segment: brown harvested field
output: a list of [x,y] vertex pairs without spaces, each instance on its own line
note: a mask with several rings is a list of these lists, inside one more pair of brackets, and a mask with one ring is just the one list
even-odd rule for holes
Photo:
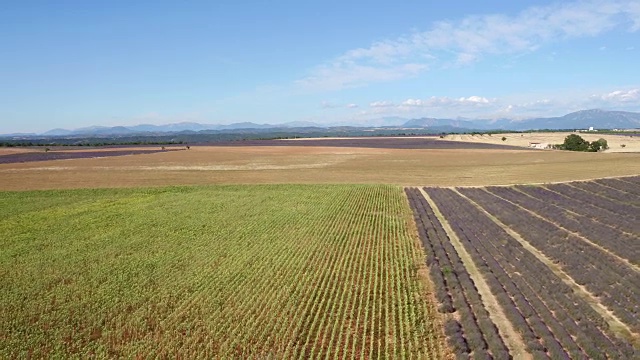
[[2,147],[4,148],[0,148],[0,156],[18,154],[31,152],[37,151],[36,150],[29,148],[16,147],[6,148]]
[[274,140],[255,140],[233,141],[218,143],[214,145],[219,146],[290,146],[325,147],[368,148],[409,149],[428,149],[447,150],[458,149],[480,149],[521,150],[520,146],[512,146],[504,144],[494,144],[478,142],[470,142],[450,141],[444,140],[436,136],[418,136],[390,137],[356,137],[334,138],[305,138]]
[[[610,153],[619,152],[640,152],[640,136],[601,134],[595,132],[553,132],[549,133],[511,133],[486,135],[457,134],[445,136],[444,140],[489,144],[499,144],[524,147],[529,147],[529,143],[534,142],[554,144],[560,144],[564,142],[565,137],[571,134],[577,134],[586,140],[591,142],[603,138],[608,141],[609,149],[604,152]],[[503,137],[507,137],[505,141],[500,140]],[[623,143],[626,146],[622,147]]]
[[26,163],[0,164],[0,190],[125,187],[208,184],[341,183],[381,183],[403,185],[452,186],[497,185],[504,184],[557,182],[615,176],[640,175],[640,153],[580,153],[557,151],[470,149],[392,149],[292,146],[278,147],[264,146],[232,147],[194,146],[189,150],[127,156],[43,161]]

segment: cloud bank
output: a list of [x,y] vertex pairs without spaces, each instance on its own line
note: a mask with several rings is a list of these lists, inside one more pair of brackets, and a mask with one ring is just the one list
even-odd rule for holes
[[531,7],[512,17],[500,14],[469,16],[457,21],[443,21],[432,24],[429,30],[389,40],[374,43],[368,47],[353,49],[313,69],[308,76],[298,80],[297,84],[309,89],[329,91],[412,77],[434,67],[461,66],[478,61],[489,55],[512,54],[532,52],[549,43],[576,38],[593,37],[617,28],[632,32],[640,31],[640,3],[636,0],[617,0],[611,1],[594,0],[590,1],[562,2],[546,6]]
[[569,99],[549,99],[545,98],[531,101],[519,102],[502,98],[489,98],[477,95],[455,98],[433,96],[425,99],[411,98],[396,102],[388,100],[382,100],[369,103],[368,107],[359,112],[360,116],[382,115],[387,116],[395,115],[410,116],[431,116],[436,117],[454,113],[460,116],[487,118],[545,116],[555,116],[578,110],[597,108],[616,110],[640,111],[640,88],[630,88],[595,94],[580,96]]

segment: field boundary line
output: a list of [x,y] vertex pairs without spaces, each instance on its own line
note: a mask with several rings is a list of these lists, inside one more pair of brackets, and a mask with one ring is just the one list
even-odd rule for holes
[[[617,179],[623,181],[625,181],[621,179],[640,176],[640,174],[635,174],[633,175],[619,175],[600,177],[584,179],[555,181],[539,182],[524,183],[522,182],[518,183],[496,184],[472,185],[461,185],[439,186],[431,186],[433,187],[449,189],[455,190],[457,188],[479,188],[483,189],[490,186],[493,187],[512,187],[518,185],[527,185],[538,186],[559,184],[563,184],[570,185],[576,182],[592,182],[596,180],[607,179]],[[420,188],[425,185],[407,184],[402,186],[406,188],[415,187]]]
[[[426,251],[420,239],[416,222],[413,217],[408,216],[404,220],[407,225],[407,230],[409,234],[413,239],[413,245],[416,249],[416,254],[414,257],[414,263],[416,266],[416,273],[420,287],[420,294],[421,299],[426,300],[425,308],[430,307],[431,313],[435,316],[434,321],[438,324],[436,338],[435,342],[440,346],[438,353],[441,359],[454,359],[455,355],[447,343],[446,336],[443,330],[446,317],[445,314],[439,313],[436,308],[438,303],[435,294],[435,286],[429,275],[429,270],[426,265],[424,255]],[[405,194],[404,201],[408,209],[412,211],[409,199]]]
[[419,191],[432,208],[435,215],[445,231],[451,242],[461,259],[471,278],[475,284],[481,297],[482,302],[489,314],[490,319],[494,322],[501,336],[514,359],[528,359],[532,356],[525,351],[526,347],[525,343],[506,316],[504,311],[491,291],[484,277],[475,265],[470,255],[466,250],[446,219],[442,214],[436,204],[424,190],[420,186]]
[[[575,291],[576,295],[584,299],[597,313],[601,315],[610,327],[614,334],[632,342],[636,348],[640,346],[640,339],[636,334],[631,331],[629,327],[614,315],[613,312],[600,303],[596,297],[583,286],[576,283],[571,276],[564,272],[562,268],[524,239],[519,233],[515,231],[488,212],[477,203],[456,190],[453,190],[460,196],[464,198],[477,208],[496,224],[501,227],[504,231],[521,244],[524,248],[535,256],[566,284]],[[529,210],[514,204],[515,205],[529,212]],[[539,217],[536,213],[531,213]],[[499,198],[508,201],[501,197]]]

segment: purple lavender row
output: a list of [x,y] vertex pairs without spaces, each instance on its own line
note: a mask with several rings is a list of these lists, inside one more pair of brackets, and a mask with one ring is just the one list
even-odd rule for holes
[[523,209],[495,195],[485,191],[474,191],[467,189],[460,191],[465,195],[482,206],[487,211],[518,233],[529,243],[555,262],[580,285],[584,286],[635,332],[640,331],[640,322],[638,316],[640,305],[637,300],[640,296],[640,279],[635,271],[631,269],[616,257],[596,248],[577,237],[559,228],[550,222],[533,216]]
[[475,359],[509,359],[510,355],[495,325],[491,320],[479,294],[463,263],[428,203],[416,187],[405,190],[414,213],[419,235],[426,252],[426,260],[430,274],[436,289],[436,296],[441,304],[438,311],[448,313],[456,311],[459,315],[460,322],[452,318],[445,323],[445,331],[449,343],[455,351],[458,358],[469,358],[470,354]]
[[0,164],[18,163],[57,160],[80,159],[118,156],[144,154],[150,154],[159,152],[176,151],[181,149],[169,149],[165,150],[155,149],[150,149],[148,150],[125,150],[103,151],[77,151],[57,152],[53,151],[47,152],[35,152],[19,153],[0,156]]
[[637,209],[640,209],[640,197],[630,196],[626,192],[603,185],[593,181],[575,181],[570,184],[571,186],[585,191],[596,196],[597,199],[604,198],[623,204],[633,206],[637,208],[633,211],[638,211]]
[[640,186],[632,184],[626,181],[622,181],[617,179],[600,179],[594,181],[598,183],[612,188],[614,188],[626,192],[630,194],[630,196],[634,196],[636,197],[640,196]]
[[632,207],[610,201],[564,184],[557,184],[544,187],[534,186],[516,186],[515,188],[529,195],[549,202],[557,206],[587,217],[591,219],[631,234],[640,234],[640,223],[633,211],[627,212]]
[[[592,208],[598,210],[603,209],[627,221],[631,220],[634,224],[640,221],[640,206],[619,202],[567,184],[551,184],[544,187],[563,195],[562,203],[567,203],[566,198],[580,202],[579,207],[584,207],[584,204],[588,204]],[[635,197],[631,196],[627,193],[621,192],[631,202]],[[618,191],[613,189],[602,186],[607,189]],[[637,198],[640,202],[640,197]],[[595,185],[597,183],[590,183]]]
[[620,180],[625,181],[631,183],[640,185],[640,175],[636,176],[635,176],[619,178]]
[[544,264],[501,228],[474,207],[466,200],[454,194],[458,207],[470,208],[468,217],[462,222],[480,241],[476,242],[490,255],[495,258],[516,285],[525,299],[514,297],[526,316],[531,316],[532,312],[538,315],[549,328],[572,358],[598,358],[606,354],[610,358],[625,357],[634,350],[629,344],[613,340],[605,334],[607,327],[604,319],[591,308],[565,284]]
[[[519,192],[513,188],[499,187],[488,187],[487,191],[533,212],[544,219],[557,224],[570,231],[581,235],[594,243],[635,264],[640,264],[640,242],[636,236],[629,234],[588,217],[568,213],[565,209],[554,204],[563,202],[562,196],[544,189],[530,186],[526,187],[517,187],[528,193]],[[543,197],[548,194],[548,198]]]
[[[541,320],[538,313],[533,311],[523,295],[517,285],[494,256],[485,249],[482,243],[491,237],[500,236],[492,228],[476,227],[476,221],[484,215],[474,213],[471,204],[464,204],[458,196],[450,190],[443,189],[429,188],[428,193],[437,203],[443,214],[447,219],[487,281],[492,291],[505,311],[507,317],[520,334],[525,342],[528,351],[538,358],[568,358],[568,354],[549,329]],[[482,232],[481,236],[478,232]]]
[[[473,208],[471,212],[477,212],[463,222],[472,230],[476,232],[481,240],[480,244],[500,263],[518,287],[526,301],[520,309],[525,309],[525,315],[534,310],[554,334],[572,358],[605,358],[627,358],[634,353],[634,349],[628,342],[617,339],[610,332],[604,319],[581,298],[574,293],[570,287],[563,282],[543,263],[500,227],[475,208],[466,200],[460,197],[458,207]],[[479,189],[458,189],[465,195],[475,193],[483,196],[486,192]],[[531,306],[527,310],[527,303]]]

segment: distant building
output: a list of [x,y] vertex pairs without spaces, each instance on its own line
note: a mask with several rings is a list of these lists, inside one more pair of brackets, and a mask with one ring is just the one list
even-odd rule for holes
[[552,147],[548,143],[534,142],[530,142],[529,145],[530,148],[543,149],[548,149]]

